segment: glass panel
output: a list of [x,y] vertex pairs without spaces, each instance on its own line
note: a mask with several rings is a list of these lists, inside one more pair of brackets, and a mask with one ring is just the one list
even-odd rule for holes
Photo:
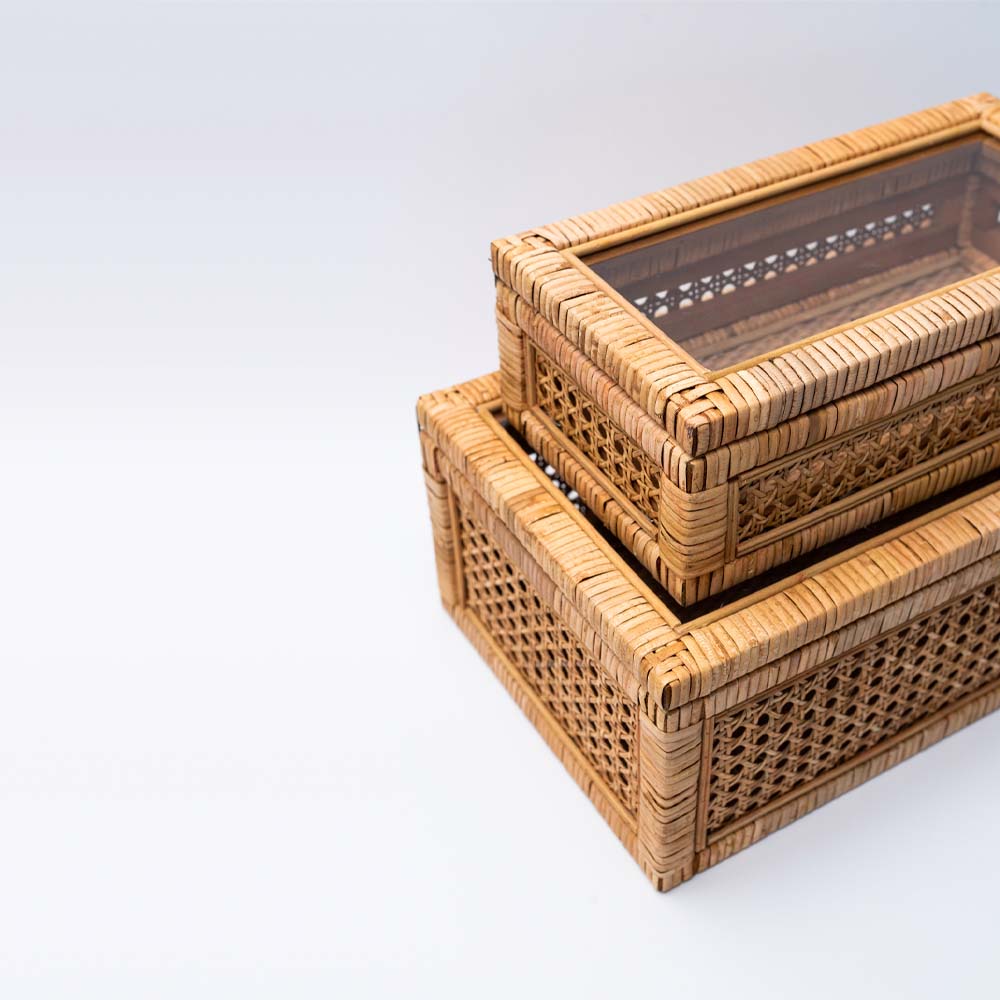
[[973,137],[823,183],[587,257],[587,264],[694,358],[713,371],[738,364],[1000,265],[1000,144]]

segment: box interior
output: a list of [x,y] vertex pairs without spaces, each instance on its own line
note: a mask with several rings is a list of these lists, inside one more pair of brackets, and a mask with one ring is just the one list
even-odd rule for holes
[[1000,266],[1000,143],[979,135],[852,173],[837,180],[814,185],[670,231],[583,257],[585,263],[696,361],[714,372],[735,366]]

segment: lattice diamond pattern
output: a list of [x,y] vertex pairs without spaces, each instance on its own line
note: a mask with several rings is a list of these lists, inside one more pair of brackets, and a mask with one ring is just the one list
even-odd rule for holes
[[613,424],[579,388],[570,376],[540,352],[536,352],[535,377],[537,405],[581,452],[656,526],[659,514],[660,468]]
[[846,762],[911,725],[1000,678],[1000,584],[995,582],[798,680],[715,720],[709,785],[708,830],[713,833],[749,815],[781,795]]
[[815,453],[792,462],[763,477],[748,482],[740,488],[738,511],[738,537],[741,542],[829,505],[992,430],[1000,429],[1000,375],[971,388],[962,388],[941,400],[934,400],[869,432],[859,432]]
[[595,660],[585,651],[525,578],[508,562],[481,525],[465,511],[459,511],[460,544],[467,603],[501,649],[624,808],[634,815],[637,807],[637,706],[625,699],[617,686],[604,675]]

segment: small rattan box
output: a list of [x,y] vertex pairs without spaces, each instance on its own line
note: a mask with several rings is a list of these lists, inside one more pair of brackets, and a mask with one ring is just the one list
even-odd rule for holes
[[983,94],[826,141],[494,243],[503,404],[514,428],[547,454],[566,481],[589,490],[588,503],[677,601],[689,605],[1000,465],[1000,128],[1000,101]]
[[666,890],[1000,706],[1000,485],[979,485],[930,513],[907,515],[906,523],[745,593],[687,610],[670,601],[548,464],[506,429],[500,417],[498,375],[421,398],[418,417],[441,595],[446,607],[656,886]]

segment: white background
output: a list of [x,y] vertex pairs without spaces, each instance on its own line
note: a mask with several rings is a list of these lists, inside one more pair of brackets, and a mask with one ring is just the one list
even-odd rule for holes
[[419,7],[169,3],[115,8],[89,4],[0,8],[0,996],[97,997],[564,996],[996,996],[1000,718],[988,719],[665,896],[655,892],[441,609],[437,597],[413,412],[417,394],[483,373],[496,366],[489,239],[982,89],[1000,90],[1000,8],[959,6]]

